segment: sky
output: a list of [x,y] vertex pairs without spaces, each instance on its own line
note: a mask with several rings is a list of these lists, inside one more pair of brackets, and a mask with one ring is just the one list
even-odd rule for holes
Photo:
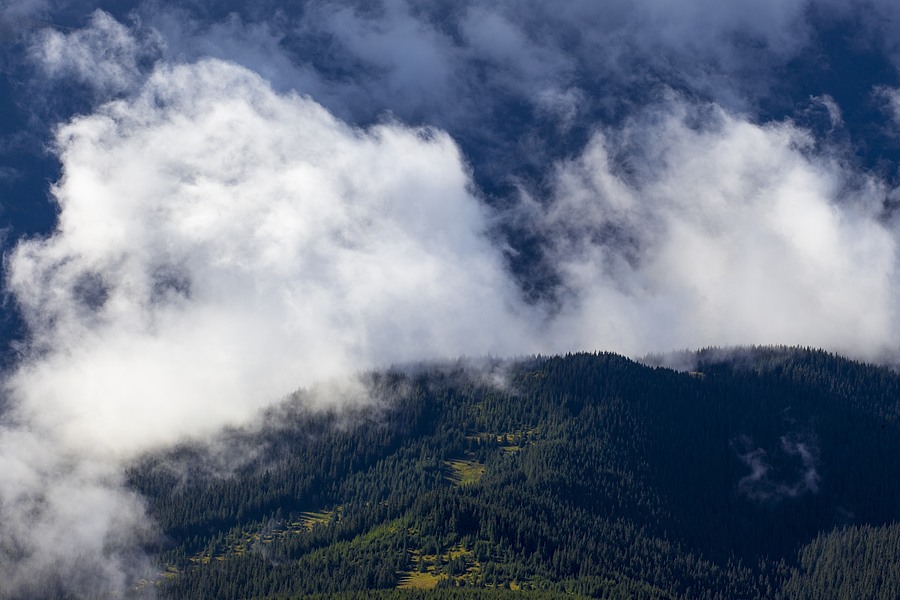
[[710,346],[781,344],[819,347],[863,360],[895,364],[900,356],[900,6],[888,0],[750,0],[502,2],[423,0],[268,2],[19,0],[0,2],[0,228],[4,259],[0,331],[3,384],[0,418],[0,598],[40,594],[36,581],[77,596],[125,589],[153,567],[139,549],[155,532],[139,497],[122,485],[123,466],[143,453],[254,420],[259,411],[299,387],[372,368],[422,360],[608,349],[631,356]]

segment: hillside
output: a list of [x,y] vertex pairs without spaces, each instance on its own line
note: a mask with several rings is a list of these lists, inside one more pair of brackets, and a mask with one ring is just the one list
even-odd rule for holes
[[130,485],[147,497],[150,511],[165,533],[154,549],[165,575],[153,584],[167,598],[240,598],[351,597],[414,598],[429,598],[506,598],[511,590],[526,590],[543,599],[568,594],[609,598],[900,598],[900,376],[890,370],[854,362],[816,350],[755,348],[732,352],[700,351],[690,372],[647,366],[613,354],[580,354],[509,362],[443,364],[366,374],[369,402],[353,402],[341,412],[314,410],[315,393],[302,391],[266,414],[258,428],[228,431],[215,441],[145,457],[128,471]]

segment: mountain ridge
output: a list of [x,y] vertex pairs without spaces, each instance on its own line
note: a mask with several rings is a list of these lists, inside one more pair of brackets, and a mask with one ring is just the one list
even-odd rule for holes
[[[204,473],[205,450],[184,448],[145,458],[128,472],[131,485],[148,499],[149,510],[168,537],[156,550],[168,573],[156,586],[167,597],[301,597],[316,593],[347,593],[415,587],[482,589],[482,594],[501,588],[622,598],[720,598],[893,597],[900,582],[884,565],[897,558],[900,448],[898,425],[900,376],[893,371],[810,349],[758,347],[740,350],[728,361],[717,351],[701,351],[691,372],[647,365],[610,353],[581,353],[504,363],[505,379],[443,365],[369,373],[363,377],[379,401],[338,410],[312,411],[310,392],[299,392],[255,431],[231,431],[228,445],[259,448],[257,456],[224,475]],[[838,576],[863,585],[836,587],[824,596],[809,595]],[[880,548],[871,573],[861,576],[872,547]],[[854,564],[854,573],[835,574],[841,564]],[[830,559],[850,552],[836,567]]]

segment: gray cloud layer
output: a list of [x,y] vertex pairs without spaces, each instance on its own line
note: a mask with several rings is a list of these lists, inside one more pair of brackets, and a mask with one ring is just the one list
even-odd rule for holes
[[[789,120],[759,124],[746,86],[768,86],[765,71],[784,64],[808,43],[810,2],[669,3],[614,2],[599,12],[593,3],[425,3],[392,1],[375,8],[330,2],[310,2],[301,15],[278,13],[266,21],[233,15],[212,23],[145,3],[129,26],[100,11],[80,31],[38,31],[29,52],[48,86],[78,84],[89,92],[91,109],[59,125],[53,147],[64,173],[51,190],[60,210],[55,232],[20,242],[8,259],[7,286],[24,314],[30,336],[22,360],[5,382],[9,405],[0,435],[0,596],[36,593],[31,583],[46,579],[79,593],[122,588],[146,568],[136,548],[152,531],[138,499],[121,487],[120,465],[142,452],[252,418],[259,409],[301,385],[360,369],[446,356],[608,349],[633,354],[713,344],[809,344],[872,359],[895,358],[898,350],[898,223],[887,207],[898,192]],[[534,236],[541,250],[535,261],[555,283],[540,301],[526,301],[521,278],[508,268],[520,248],[509,248],[504,226]],[[477,189],[478,174],[519,187],[500,211]],[[484,165],[460,151],[463,139],[484,142]],[[878,41],[893,58],[899,36],[886,31]],[[886,114],[896,112],[898,92],[883,88]],[[836,123],[841,107],[824,96],[818,100]],[[632,101],[627,118],[600,120]],[[637,85],[647,97],[612,96]],[[50,11],[48,3],[34,2],[32,15]],[[529,181],[521,164],[538,169]],[[796,443],[783,451],[804,456]]]

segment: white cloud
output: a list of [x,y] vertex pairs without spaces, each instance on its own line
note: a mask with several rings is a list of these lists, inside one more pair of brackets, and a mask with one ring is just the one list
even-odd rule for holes
[[894,126],[900,132],[900,89],[882,87],[875,90],[875,95],[884,101],[886,111],[894,122]]
[[49,27],[42,29],[37,35],[31,49],[35,61],[45,72],[47,76],[55,78],[72,78],[87,85],[97,96],[106,97],[132,91],[143,79],[141,62],[150,60],[159,52],[162,42],[153,31],[144,32],[144,38],[137,38],[134,30],[120,23],[107,13],[97,9],[92,15],[88,27],[66,33]]
[[61,209],[57,231],[48,238],[21,242],[10,262],[10,286],[26,314],[40,358],[24,365],[10,383],[34,413],[53,413],[69,442],[97,448],[140,447],[249,416],[255,408],[307,382],[344,371],[431,356],[527,350],[514,287],[504,271],[500,253],[484,236],[489,216],[471,192],[468,174],[455,145],[445,133],[386,124],[362,132],[337,121],[311,99],[277,95],[259,76],[218,60],[195,64],[157,69],[138,97],[108,105],[61,128],[56,141],[65,172],[54,192]]
[[85,597],[125,593],[135,582],[125,574],[153,575],[152,567],[140,550],[140,541],[153,539],[153,528],[145,519],[143,500],[123,488],[118,467],[103,461],[83,461],[69,454],[42,430],[2,428],[0,432],[0,514],[2,518],[0,535],[0,598],[47,597],[66,590]]
[[710,345],[782,343],[821,346],[872,359],[897,351],[897,232],[880,219],[886,189],[873,179],[850,187],[856,176],[835,159],[814,154],[807,134],[789,124],[755,125],[713,107],[693,107],[671,99],[662,110],[632,122],[622,130],[597,135],[580,159],[560,165],[556,177],[556,199],[540,226],[559,231],[554,255],[576,300],[563,317],[582,344],[613,348],[630,353]]

